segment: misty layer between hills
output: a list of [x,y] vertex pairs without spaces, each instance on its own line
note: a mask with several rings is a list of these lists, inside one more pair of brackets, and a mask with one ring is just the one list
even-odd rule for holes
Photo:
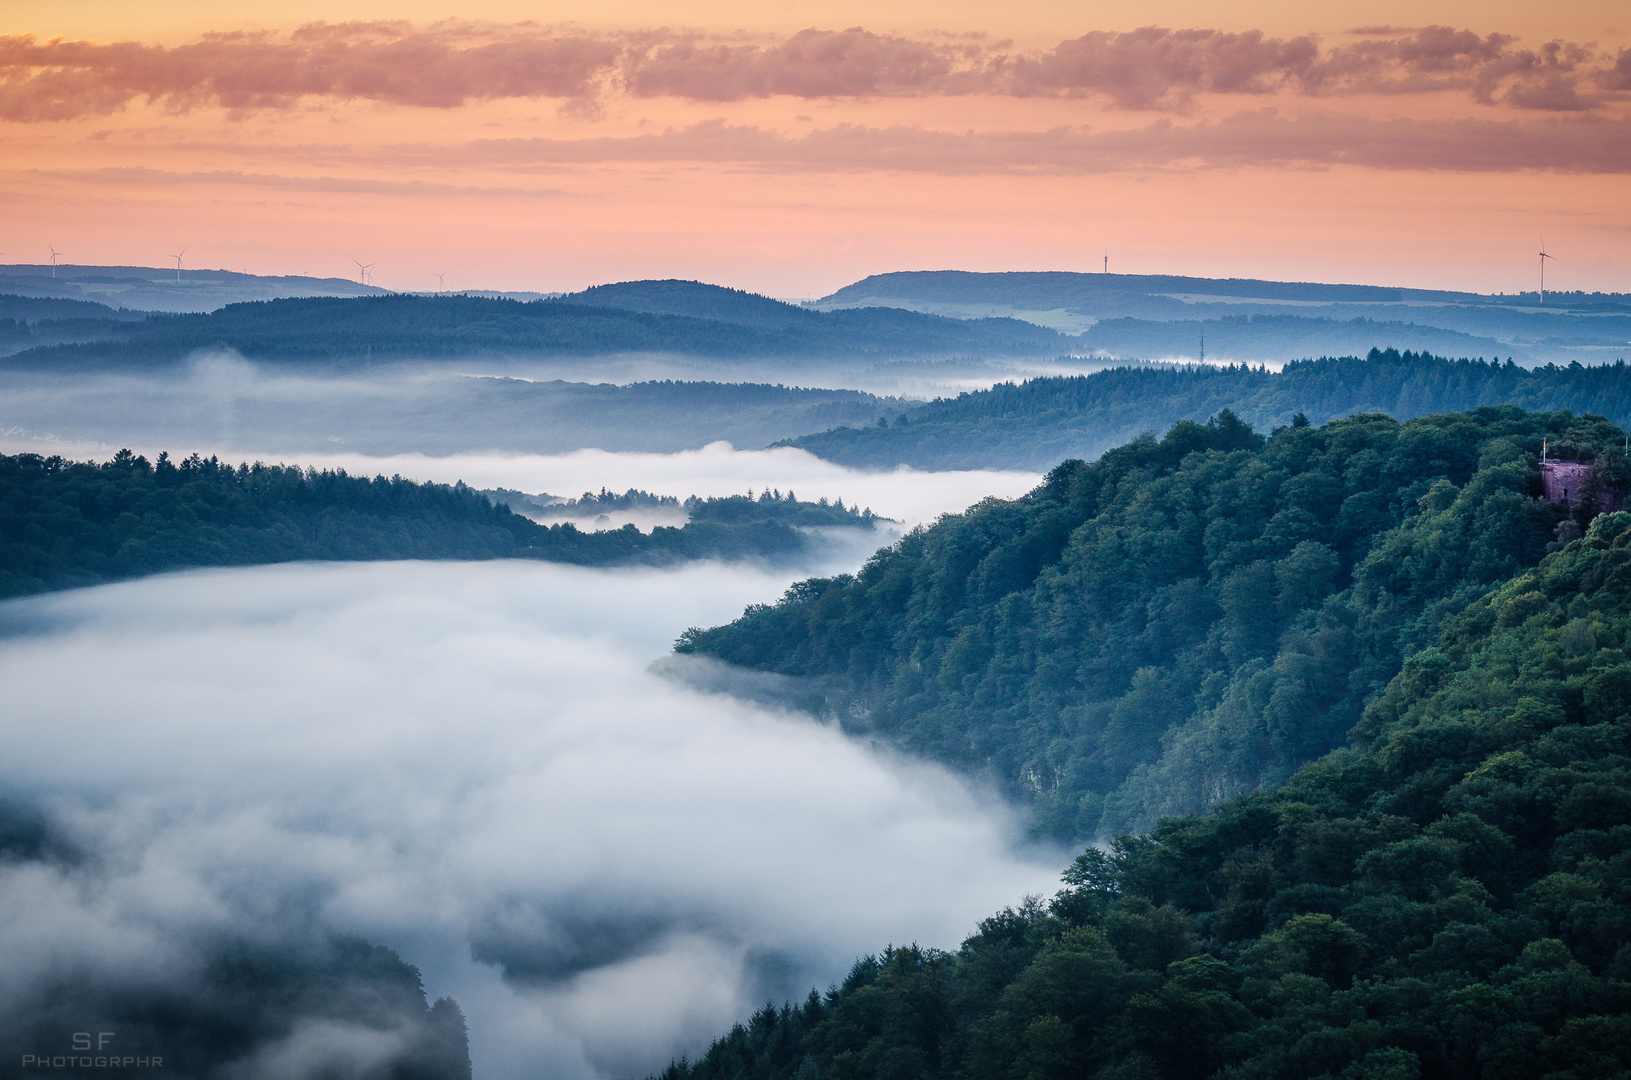
[[[1232,362],[1277,363],[1308,356],[1360,354],[1377,347],[1513,358],[1524,364],[1621,358],[1631,335],[1631,301],[1621,294],[1492,295],[1368,286],[1113,274],[916,272],[875,275],[813,303],[796,304],[693,281],[656,280],[621,282],[552,297],[472,293],[359,295],[344,282],[247,277],[184,281],[153,275],[148,292],[117,291],[141,273],[138,268],[110,268],[99,293],[93,268],[76,268],[75,280],[1,277],[0,354],[19,354],[6,366],[142,368],[174,364],[196,349],[232,347],[257,360],[309,370],[460,356],[561,361],[573,358],[688,358],[750,369],[768,362],[830,367],[925,360],[1078,357],[1179,360],[1213,358]],[[116,310],[89,300],[116,295],[130,302],[149,295],[177,315]]]
[[653,382],[627,386],[466,376],[451,372],[325,378],[293,376],[264,369],[228,352],[202,355],[180,371],[142,376],[8,372],[0,376],[0,428],[72,443],[129,445],[162,442],[288,454],[317,449],[373,454],[484,451],[564,453],[586,447],[620,451],[667,452],[696,448],[721,440],[750,448],[842,424],[867,424],[900,411],[900,402],[848,390],[805,390],[773,385]]

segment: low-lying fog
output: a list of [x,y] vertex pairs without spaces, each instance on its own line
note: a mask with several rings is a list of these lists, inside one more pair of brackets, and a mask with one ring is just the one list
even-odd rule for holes
[[[589,570],[529,562],[304,564],[182,574],[0,603],[1,796],[42,807],[90,858],[69,869],[0,862],[0,1017],[26,1005],[32,986],[52,972],[82,969],[118,983],[184,972],[198,942],[231,933],[262,941],[292,940],[314,922],[394,947],[424,971],[430,996],[454,995],[466,1011],[479,1078],[640,1076],[701,1047],[767,999],[797,998],[842,976],[856,957],[895,942],[954,947],[979,919],[1031,892],[1051,891],[1069,853],[1024,849],[1011,810],[942,771],[855,743],[812,718],[700,690],[731,681],[668,653],[686,626],[720,624],[809,574],[853,569],[892,532],[994,495],[1020,495],[1039,479],[1022,472],[857,473],[795,450],[737,450],[722,442],[680,452],[455,453],[409,429],[398,454],[360,454],[301,426],[302,409],[333,419],[370,395],[413,394],[405,381],[278,380],[232,361],[198,367],[180,384],[92,377],[3,384],[0,448],[105,459],[113,447],[289,463],[565,496],[630,487],[682,498],[774,490],[870,508],[900,523],[877,531],[833,529],[798,568],[700,564],[672,570]],[[429,412],[426,430],[502,434],[467,446],[544,445],[511,417]]]
[[766,999],[793,998],[842,976],[856,956],[892,942],[954,947],[984,915],[1055,884],[1066,854],[1021,850],[1010,811],[941,771],[859,745],[814,720],[699,691],[649,669],[686,625],[716,623],[780,593],[789,579],[742,567],[599,571],[523,562],[293,565],[172,575],[0,604],[0,685],[6,686],[0,783],[9,797],[43,801],[93,856],[86,869],[53,875],[0,867],[0,953],[8,957],[1,1010],[55,965],[150,974],[184,964],[190,943],[223,929],[273,939],[282,925],[309,918],[393,947],[424,970],[429,994],[456,996],[469,1017],[478,1077],[643,1075],[704,1044]]

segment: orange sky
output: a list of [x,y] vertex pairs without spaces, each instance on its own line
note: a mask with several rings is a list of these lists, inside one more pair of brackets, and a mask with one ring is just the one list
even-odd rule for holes
[[101,0],[10,0],[0,22],[0,261],[43,262],[52,244],[72,262],[161,264],[185,247],[187,265],[356,276],[352,259],[376,263],[373,281],[392,288],[468,287],[555,290],[644,275],[694,277],[783,296],[819,295],[868,273],[897,269],[1098,269],[1107,250],[1114,270],[1374,282],[1509,291],[1534,287],[1534,250],[1545,235],[1549,288],[1631,289],[1631,19],[1611,4],[1420,3],[1268,4],[869,3],[559,4],[395,2],[167,3],[159,13]]

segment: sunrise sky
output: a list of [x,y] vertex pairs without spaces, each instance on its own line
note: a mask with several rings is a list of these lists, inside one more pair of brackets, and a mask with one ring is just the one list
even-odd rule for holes
[[52,245],[73,263],[164,265],[184,247],[186,266],[356,277],[353,259],[375,263],[374,283],[398,289],[465,288],[563,290],[634,277],[690,277],[791,298],[822,294],[870,273],[901,269],[1075,269],[1165,272],[1514,291],[1535,288],[1535,253],[1545,237],[1549,288],[1631,291],[1631,8],[1615,2],[1067,3],[569,2],[350,0],[138,5],[108,0],[7,0],[0,28],[0,262],[46,262]]

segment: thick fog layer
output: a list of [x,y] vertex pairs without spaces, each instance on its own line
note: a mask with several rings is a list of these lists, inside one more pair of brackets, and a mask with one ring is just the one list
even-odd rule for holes
[[[65,967],[155,979],[186,966],[190,944],[225,929],[264,941],[312,920],[392,946],[424,970],[429,994],[457,996],[469,1017],[478,1077],[643,1075],[680,1051],[694,1051],[765,999],[796,995],[841,976],[855,957],[892,942],[954,947],[979,919],[1028,893],[1051,890],[1066,854],[1016,848],[1016,822],[1002,805],[937,770],[858,745],[814,720],[694,689],[708,682],[655,674],[651,665],[688,624],[713,624],[779,594],[789,580],[740,566],[608,572],[509,562],[300,565],[175,575],[0,604],[1,795],[42,804],[90,857],[75,870],[0,867],[0,1009],[16,1009],[44,973]],[[268,1049],[280,1061],[299,1048]]]

